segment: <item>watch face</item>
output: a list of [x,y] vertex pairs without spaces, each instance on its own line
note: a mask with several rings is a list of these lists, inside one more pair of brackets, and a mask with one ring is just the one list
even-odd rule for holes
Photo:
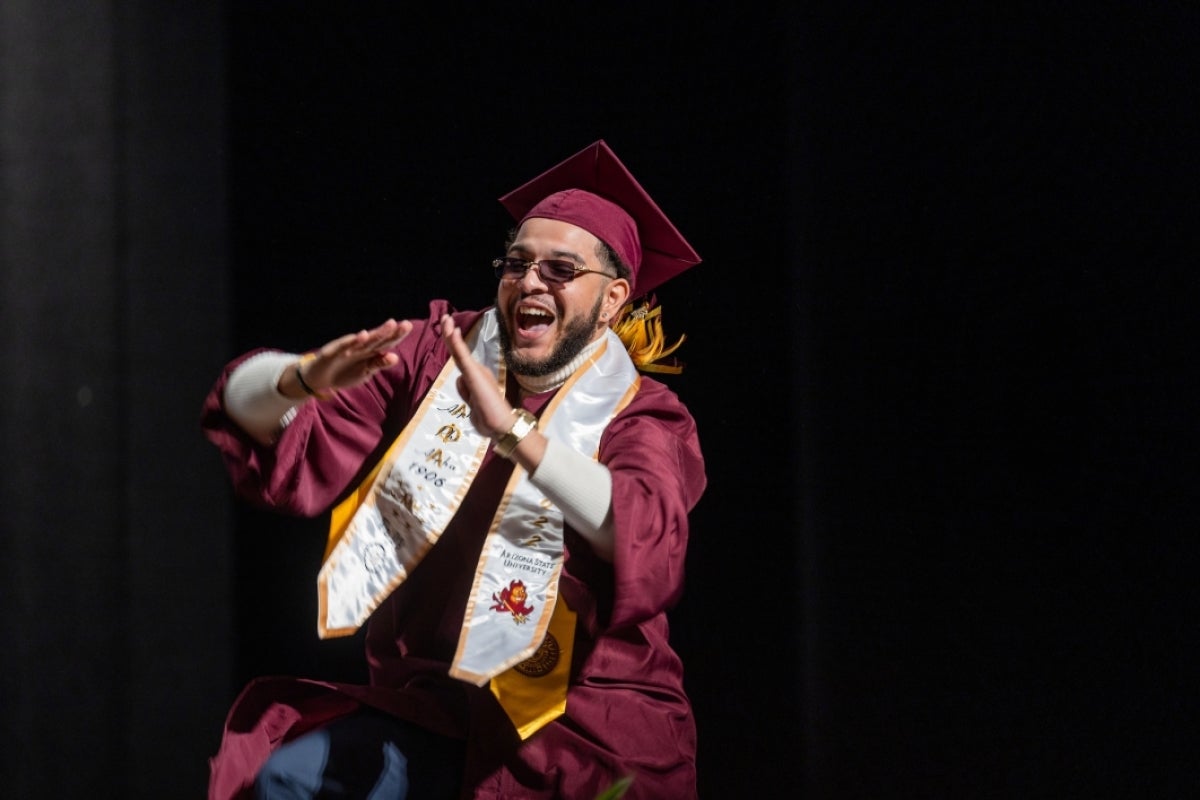
[[537,424],[537,419],[527,411],[521,409],[514,412],[516,418],[511,429],[497,439],[493,449],[496,454],[507,459],[519,443],[528,433],[535,429]]

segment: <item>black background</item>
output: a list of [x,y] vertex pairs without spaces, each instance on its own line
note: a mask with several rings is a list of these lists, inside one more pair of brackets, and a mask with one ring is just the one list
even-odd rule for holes
[[361,639],[317,642],[313,582],[323,546],[323,521],[287,519],[235,504],[196,425],[201,397],[224,361],[253,346],[303,349],[388,318],[421,314],[434,296],[466,308],[488,303],[495,284],[487,269],[511,223],[495,198],[598,138],[605,138],[705,259],[658,291],[669,334],[686,334],[684,375],[666,378],[697,417],[711,483],[693,516],[686,594],[671,623],[698,721],[701,797],[1195,797],[1200,786],[1195,754],[1197,616],[1196,229],[1200,181],[1197,52],[1200,17],[1193,3],[980,3],[939,9],[911,4],[497,4],[235,3],[175,7],[138,0],[109,6],[0,6],[4,285],[0,363],[3,649],[0,655],[5,796],[197,797],[229,703],[246,680],[265,673],[361,678]]
[[[684,29],[674,11],[653,5],[610,15],[602,4],[537,13],[485,11],[456,19],[418,20],[399,10],[368,20],[351,8],[281,18],[273,8],[240,6],[232,10],[231,83],[236,333],[237,346],[308,347],[393,316],[421,316],[431,297],[446,297],[462,308],[481,307],[495,295],[489,267],[513,223],[496,198],[597,139],[605,139],[701,253],[705,263],[659,291],[669,335],[686,334],[684,375],[666,379],[691,407],[700,427],[711,488],[695,511],[686,601],[672,621],[701,728],[703,792],[770,793],[779,776],[757,766],[766,753],[778,765],[798,756],[801,683],[797,400],[790,385],[800,336],[796,257],[790,235],[789,120],[785,32],[765,19],[724,12],[690,15]],[[313,580],[323,545],[323,520],[298,525],[243,508],[238,539],[239,679],[275,672],[363,677],[361,635],[345,642],[315,643]],[[756,384],[750,397],[736,389]]]
[[[671,382],[695,412],[708,458],[711,488],[695,513],[687,598],[673,619],[700,727],[702,795],[781,796],[806,786],[813,796],[982,796],[1183,793],[1197,777],[1181,738],[1195,711],[1186,643],[1194,637],[1191,545],[1195,516],[1195,424],[1183,394],[1191,379],[1185,323],[1196,297],[1192,253],[1183,247],[1195,224],[1194,14],[1169,5],[1142,14],[976,7],[972,11],[701,9],[680,14],[658,6],[608,15],[606,6],[587,5],[540,14],[480,14],[428,22],[397,13],[368,21],[351,12],[286,15],[238,7],[231,15],[237,343],[306,346],[393,315],[419,314],[428,296],[446,296],[463,307],[487,302],[493,287],[484,269],[509,224],[494,198],[598,137],[610,143],[703,254],[704,264],[659,291],[670,330],[686,333],[687,373]],[[306,637],[320,533],[292,570],[261,571],[280,549],[262,518],[243,518],[241,674],[303,667],[353,673],[358,644],[314,645]]]

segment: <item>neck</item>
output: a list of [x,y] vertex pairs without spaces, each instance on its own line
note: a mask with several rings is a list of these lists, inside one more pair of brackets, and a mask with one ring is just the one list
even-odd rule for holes
[[569,362],[557,371],[544,376],[527,376],[516,374],[514,376],[524,395],[535,395],[554,390],[560,388],[573,373],[597,350],[604,339],[600,337],[590,342]]

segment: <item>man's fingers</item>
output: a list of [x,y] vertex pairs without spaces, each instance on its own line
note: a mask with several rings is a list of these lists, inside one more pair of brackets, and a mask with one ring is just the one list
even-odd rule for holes
[[461,331],[447,314],[441,321],[441,328],[443,337],[447,344],[453,358],[467,384],[469,390],[474,389],[481,390],[485,384],[495,385],[495,375],[475,358],[466,344]]
[[392,347],[411,331],[413,326],[411,321],[405,320],[398,322],[393,319],[389,319],[371,331],[367,332],[367,336],[361,346],[366,347],[372,347],[376,349],[386,349]]
[[350,361],[372,359],[376,358],[399,343],[413,328],[411,321],[401,321],[389,320],[370,331],[364,330],[337,338],[321,348],[321,354],[329,358],[338,358]]
[[400,358],[391,351],[413,328],[412,322],[407,320],[399,322],[390,319],[369,331],[365,329],[341,336],[327,343],[316,352],[317,357],[306,366],[305,373],[313,382],[313,386],[340,388],[346,388],[362,382],[375,372],[395,365]]
[[469,407],[471,403],[472,395],[469,383],[465,377],[460,374],[456,380],[456,387],[460,395]]
[[360,333],[353,333],[344,335],[333,340],[324,345],[320,350],[321,355],[328,357],[333,357],[343,352],[348,348],[352,347],[359,337]]
[[443,337],[460,369],[465,372],[464,365],[469,363],[473,360],[459,330],[449,315],[444,315],[441,321],[441,328]]
[[408,320],[404,320],[396,324],[391,337],[385,344],[388,349],[398,343],[411,332],[414,326],[412,322]]

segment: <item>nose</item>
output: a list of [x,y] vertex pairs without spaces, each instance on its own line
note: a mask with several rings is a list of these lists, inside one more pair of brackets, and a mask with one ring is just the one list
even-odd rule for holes
[[521,287],[523,291],[540,288],[547,289],[547,285],[540,275],[540,267],[539,263],[535,261],[528,264],[523,275],[517,283]]

